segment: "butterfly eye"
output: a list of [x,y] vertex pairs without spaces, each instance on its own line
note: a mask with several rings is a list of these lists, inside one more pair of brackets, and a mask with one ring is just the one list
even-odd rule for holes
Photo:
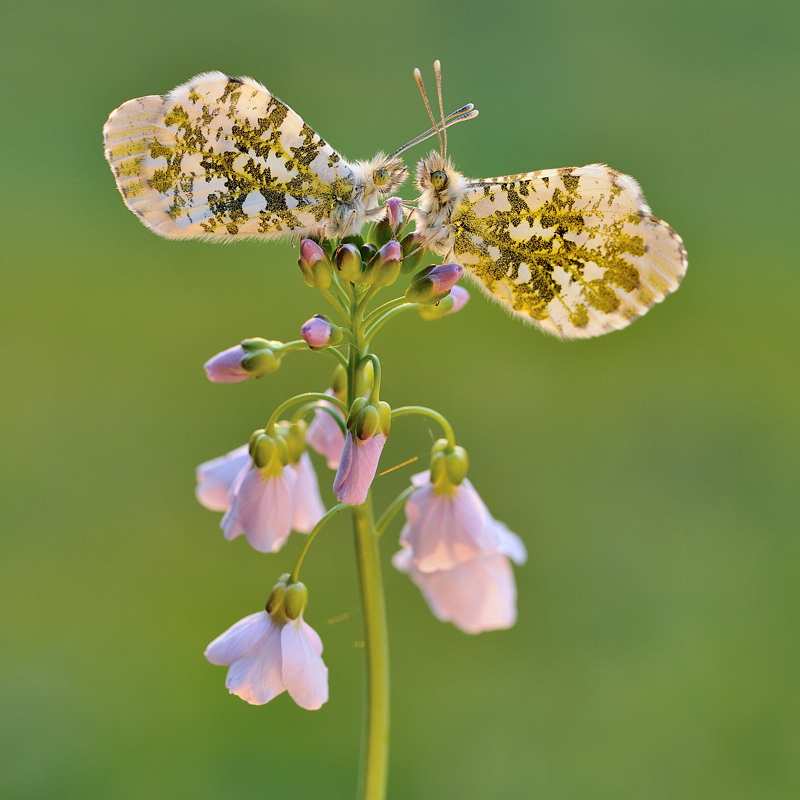
[[389,173],[387,169],[383,168],[379,168],[374,171],[373,176],[374,185],[378,187],[383,186],[388,182],[389,178]]
[[439,191],[445,188],[448,184],[448,178],[446,174],[443,170],[436,170],[430,174],[430,180],[432,185],[435,190]]

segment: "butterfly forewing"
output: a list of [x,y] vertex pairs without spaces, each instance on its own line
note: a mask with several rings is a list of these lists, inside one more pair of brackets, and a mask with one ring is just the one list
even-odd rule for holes
[[678,287],[686,268],[686,254],[680,237],[664,222],[652,216],[636,181],[605,166],[596,164],[583,167],[548,170],[470,182],[452,215],[450,232],[454,259],[466,267],[491,296],[509,305],[513,312],[550,333],[565,338],[587,338],[622,328]]
[[254,236],[264,238],[296,234],[320,234],[338,205],[351,199],[354,191],[353,173],[348,163],[294,112],[262,86],[249,78],[233,79],[219,72],[198,76],[165,96],[150,96],[129,101],[112,113],[104,129],[106,153],[127,206],[153,231],[170,238]]

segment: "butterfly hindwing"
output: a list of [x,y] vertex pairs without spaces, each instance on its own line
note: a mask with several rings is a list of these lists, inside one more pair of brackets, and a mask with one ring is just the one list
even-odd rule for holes
[[514,314],[555,335],[566,338],[587,338],[622,328],[677,288],[686,269],[686,255],[681,239],[667,224],[652,215],[635,180],[601,164],[582,167],[548,170],[469,182],[450,219],[449,236],[454,260],[463,265],[492,297],[508,305]]
[[208,237],[226,239],[250,236],[269,238],[280,236],[320,234],[338,205],[351,199],[355,190],[352,169],[347,162],[287,106],[251,78],[233,79],[221,73],[202,74],[164,96],[149,96],[129,101],[112,113],[104,129],[106,153],[127,206],[153,231],[169,238]]

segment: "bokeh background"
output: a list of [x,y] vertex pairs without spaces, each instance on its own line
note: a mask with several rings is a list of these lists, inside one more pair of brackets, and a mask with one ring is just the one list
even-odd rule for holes
[[[256,709],[225,693],[223,669],[205,663],[203,647],[236,619],[259,608],[275,577],[294,563],[299,537],[274,557],[223,540],[214,515],[193,500],[193,467],[240,444],[290,392],[325,388],[330,360],[298,353],[268,380],[230,386],[207,384],[201,366],[210,355],[251,335],[290,339],[321,303],[301,282],[288,244],[167,242],[151,234],[124,208],[102,154],[101,127],[109,111],[129,98],[166,91],[201,71],[217,69],[260,79],[350,159],[396,148],[428,125],[410,70],[443,60],[447,108],[473,101],[482,116],[451,134],[451,152],[466,175],[483,176],[602,161],[639,178],[653,208],[684,236],[691,263],[682,289],[629,329],[592,341],[561,344],[515,322],[476,294],[464,312],[435,325],[409,316],[379,337],[386,400],[430,404],[448,415],[472,457],[471,477],[494,513],[526,539],[530,562],[518,571],[520,621],[512,631],[469,637],[433,619],[412,583],[389,566],[399,527],[396,521],[383,543],[391,632],[394,722],[390,796],[396,800],[504,797],[561,799],[795,798],[798,791],[798,389],[797,149],[798,7],[794,2],[448,2],[215,3],[204,0],[126,4],[13,2],[3,18],[2,281],[0,322],[2,459],[0,796],[4,798],[351,798],[355,792],[362,711],[363,649],[351,536],[342,516],[318,539],[304,567],[312,598],[307,618],[324,636],[332,699],[319,713],[302,712],[285,696]],[[420,419],[397,422],[384,465],[427,454],[434,429]],[[379,507],[407,483],[410,466],[377,481]]]

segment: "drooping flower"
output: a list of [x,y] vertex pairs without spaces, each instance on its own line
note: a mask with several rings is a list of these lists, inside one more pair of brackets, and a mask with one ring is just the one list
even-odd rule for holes
[[[314,450],[327,459],[329,469],[337,469],[340,462],[345,441],[345,436],[335,418],[320,405],[315,411],[315,415],[308,429],[306,438],[307,442]],[[334,389],[330,388],[324,393],[334,397]],[[331,408],[335,410],[331,403]]]
[[450,569],[471,560],[479,554],[492,554],[497,552],[498,543],[492,517],[482,500],[468,479],[464,478],[458,486],[448,482],[430,482],[430,473],[426,472],[415,476],[412,481],[416,487],[406,502],[405,509],[407,521],[401,532],[400,544],[410,550],[414,565],[420,572],[432,572]]
[[517,621],[516,587],[511,560],[521,565],[527,558],[522,541],[502,523],[492,520],[498,551],[489,554],[479,553],[470,560],[448,569],[425,573],[415,566],[411,548],[405,547],[393,556],[392,563],[397,569],[408,574],[421,591],[433,614],[442,621],[451,622],[466,633],[475,634],[486,631],[510,628]]
[[335,478],[333,488],[339,501],[359,506],[365,501],[376,472],[379,459],[387,438],[391,422],[391,410],[388,404],[382,401],[375,404],[360,396],[352,404],[347,423],[347,431],[341,459]]
[[469,291],[456,284],[444,298],[434,305],[419,305],[418,312],[423,319],[431,321],[440,319],[448,315],[458,312],[465,306],[469,299]]
[[224,455],[201,464],[196,469],[197,486],[195,491],[198,501],[205,507],[213,511],[227,511],[230,507],[229,493],[236,479],[252,461],[246,444]]
[[300,707],[310,710],[318,709],[328,700],[328,671],[321,657],[323,648],[320,636],[302,619],[307,593],[303,584],[297,583],[287,586],[288,575],[282,578],[273,590],[266,610],[252,614],[239,621],[209,644],[204,655],[214,665],[229,666],[226,681],[228,690],[250,704],[263,705],[286,690]]

